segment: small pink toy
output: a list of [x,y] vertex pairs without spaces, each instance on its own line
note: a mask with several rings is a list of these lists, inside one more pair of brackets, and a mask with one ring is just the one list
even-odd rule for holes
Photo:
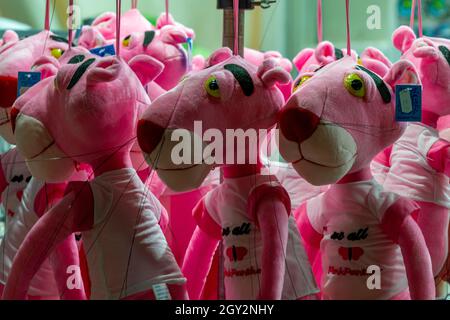
[[48,181],[68,179],[73,171],[75,162],[92,165],[95,177],[91,182],[69,183],[65,197],[38,221],[27,236],[17,254],[3,295],[4,299],[23,299],[33,276],[42,262],[57,244],[72,233],[81,231],[89,270],[91,299],[153,299],[158,298],[153,286],[166,287],[173,299],[186,298],[184,279],[167,244],[155,216],[162,209],[155,197],[149,202],[149,194],[131,164],[130,153],[134,140],[137,120],[150,101],[142,85],[152,81],[162,70],[163,66],[157,61],[148,57],[137,56],[128,65],[120,58],[112,57],[100,58],[87,54],[77,60],[62,66],[56,76],[41,81],[16,102],[14,108],[15,133],[18,147],[23,153],[34,176]]
[[160,76],[154,82],[165,90],[169,90],[175,86],[186,73],[188,69],[187,53],[180,44],[187,42],[188,35],[179,27],[171,25],[167,25],[160,29],[138,33],[136,32],[130,34],[124,38],[121,44],[121,52],[125,61],[128,61],[137,55],[147,55],[158,60],[164,64],[164,69]]
[[[194,233],[183,264],[183,272],[188,279],[189,294],[192,299],[199,299],[218,244],[222,240],[223,246],[226,299],[297,299],[312,295],[318,291],[294,221],[290,214],[289,196],[273,175],[264,175],[259,164],[257,147],[254,164],[248,147],[225,146],[217,148],[215,155],[206,153],[205,159],[196,165],[186,163],[176,164],[171,156],[176,144],[170,137],[180,129],[193,139],[199,139],[198,135],[207,133],[210,128],[224,135],[227,130],[268,130],[275,124],[284,99],[276,84],[290,82],[290,75],[272,60],[267,60],[258,68],[237,55],[233,56],[231,50],[224,48],[216,51],[208,60],[206,69],[192,73],[174,89],[155,101],[145,113],[138,127],[138,139],[149,163],[169,187],[177,191],[189,190],[200,186],[215,164],[224,169],[224,181],[200,201],[193,213],[198,226]],[[202,132],[193,132],[196,120],[202,123]],[[228,159],[226,163],[220,160],[219,154]],[[236,162],[240,154],[244,155],[242,162]],[[206,148],[213,145],[200,142]],[[263,142],[258,139],[256,146]]]
[[[395,85],[413,79],[418,83],[418,75],[413,65],[405,61],[401,61],[394,65],[384,79],[364,67],[357,64],[353,58],[348,56],[326,66],[316,72],[298,88],[285,107],[280,118],[280,150],[283,157],[290,162],[300,175],[314,185],[333,184],[327,192],[305,203],[298,211],[301,233],[308,244],[307,250],[311,258],[320,247],[323,268],[322,287],[323,299],[408,299],[434,299],[434,285],[430,259],[423,235],[411,215],[420,209],[410,201],[383,190],[372,178],[368,168],[373,157],[401,136],[405,129],[403,125],[395,122],[393,96]],[[368,286],[372,266],[377,266],[381,281],[376,290],[370,290]]]

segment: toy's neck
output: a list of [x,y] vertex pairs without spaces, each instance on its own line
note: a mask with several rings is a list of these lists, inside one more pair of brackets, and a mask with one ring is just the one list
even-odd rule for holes
[[235,179],[249,176],[253,175],[258,174],[260,173],[263,166],[262,164],[258,162],[258,164],[233,165],[227,166],[222,167],[224,179]]
[[350,173],[340,180],[337,184],[346,184],[358,182],[363,181],[367,181],[372,180],[373,177],[370,168],[366,168],[354,173]]
[[433,128],[437,128],[437,124],[440,117],[436,114],[432,112],[424,110],[423,109],[422,116],[422,123]]
[[101,175],[107,172],[128,168],[132,168],[132,163],[128,152],[124,151],[125,152],[118,152],[113,155],[110,155],[93,160],[91,163],[94,173],[96,177]]

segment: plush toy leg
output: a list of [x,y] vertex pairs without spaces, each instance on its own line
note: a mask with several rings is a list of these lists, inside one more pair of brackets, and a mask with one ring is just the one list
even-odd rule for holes
[[422,231],[432,260],[433,274],[435,277],[442,270],[448,255],[448,242],[449,214],[449,210],[446,208],[432,203],[424,202],[419,202],[421,210],[417,218],[417,222]]

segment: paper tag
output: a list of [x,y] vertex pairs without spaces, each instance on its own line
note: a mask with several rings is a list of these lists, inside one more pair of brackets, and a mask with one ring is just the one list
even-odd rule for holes
[[39,72],[20,72],[19,71],[18,76],[18,77],[17,98],[24,94],[27,90],[36,84],[41,80],[41,73]]
[[156,300],[172,300],[170,293],[166,284],[155,284],[157,285],[153,285],[152,287]]
[[418,122],[422,121],[422,85],[396,85],[396,122]]
[[193,51],[193,39],[191,38],[187,38],[186,43],[187,41],[187,45],[188,63],[188,71],[191,71],[192,69]]
[[96,48],[90,50],[91,53],[101,57],[112,56],[116,55],[116,53],[114,45],[111,45],[113,44],[105,46]]

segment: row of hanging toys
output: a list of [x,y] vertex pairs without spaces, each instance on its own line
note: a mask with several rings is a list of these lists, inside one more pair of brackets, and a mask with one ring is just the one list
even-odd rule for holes
[[[422,8],[422,0],[414,0],[412,4],[410,27],[402,26],[393,33],[393,45],[403,54],[401,58],[412,62],[418,70],[422,87],[422,121],[417,123],[410,123],[403,137],[395,144],[379,155],[372,166],[376,174],[377,180],[384,185],[386,189],[415,200],[421,206],[421,212],[416,218],[427,242],[433,264],[433,273],[437,280],[438,290],[442,290],[444,286],[441,282],[448,281],[449,273],[448,248],[449,217],[448,210],[450,206],[449,165],[449,147],[448,140],[440,139],[439,131],[448,129],[448,117],[450,113],[450,107],[448,103],[450,96],[450,39],[428,37],[423,35]],[[419,34],[417,38],[414,30],[416,4],[417,4],[419,20],[418,27]],[[443,295],[438,292],[438,296]]]
[[[11,271],[12,263],[17,251],[29,230],[45,212],[49,205],[61,199],[66,183],[47,184],[43,181],[33,178],[20,151],[14,146],[11,150],[1,155],[1,179],[2,205],[7,213],[4,238],[1,244],[0,291],[2,292]],[[0,59],[0,84],[2,91],[2,99],[1,103],[2,121],[0,128],[0,134],[9,144],[16,145],[16,140],[13,132],[11,108],[18,95],[22,95],[28,87],[32,85],[31,80],[36,81],[35,77],[41,78],[42,74],[31,72],[37,59],[43,59],[51,61],[58,59],[71,47],[71,42],[54,34],[50,31],[50,2],[46,1],[45,27],[43,31],[35,35],[22,40],[12,31],[6,31],[4,38],[7,38],[1,50]],[[46,299],[59,298],[61,290],[67,285],[64,273],[67,267],[79,265],[78,251],[75,238],[69,237],[59,245],[52,258],[45,261],[30,285],[28,299]],[[84,299],[84,292],[82,287],[78,290],[68,291],[61,295],[65,299]],[[76,179],[85,179],[86,175],[82,169],[71,178]],[[25,73],[19,79],[19,72]]]
[[[39,68],[52,69],[56,75],[37,83],[14,103],[12,120],[18,148],[24,155],[34,177],[49,181],[65,181],[81,166],[91,167],[92,175],[83,181],[70,181],[61,198],[30,230],[16,255],[3,295],[7,299],[24,299],[29,291],[30,283],[46,258],[64,239],[73,237],[73,232],[81,232],[85,261],[88,272],[83,278],[87,284],[88,297],[95,299],[155,299],[154,282],[167,288],[169,296],[175,299],[187,299],[183,277],[158,224],[159,217],[165,215],[165,210],[150,191],[144,185],[136,171],[144,166],[144,160],[136,169],[132,168],[131,156],[135,139],[137,120],[150,102],[144,87],[155,79],[162,71],[165,65],[148,55],[138,55],[126,63],[120,56],[120,46],[115,57],[98,57],[83,49],[70,48],[53,69],[46,63],[38,64]],[[117,18],[116,44],[120,43],[120,22],[121,0],[116,0]],[[64,287],[61,297],[72,288]],[[59,273],[66,276],[66,269]]]
[[[359,64],[351,55],[349,10],[351,1],[346,0],[347,30],[347,56],[329,64],[314,72],[300,74],[300,79],[306,75],[311,76],[300,85],[285,107],[280,118],[280,152],[301,176],[314,185],[330,185],[329,190],[303,204],[297,211],[296,217],[311,260],[314,261],[317,254],[321,255],[323,268],[321,293],[324,299],[435,299],[435,292],[430,252],[421,229],[412,216],[419,211],[418,205],[410,199],[389,191],[373,180],[369,167],[373,159],[379,152],[399,139],[407,128],[405,124],[396,121],[396,110],[394,94],[400,90],[397,85],[403,84],[416,85],[420,84],[419,74],[412,63],[403,59],[386,68],[386,74],[382,76]],[[381,287],[371,291],[364,276],[368,271],[360,267],[373,265],[381,266]]]

